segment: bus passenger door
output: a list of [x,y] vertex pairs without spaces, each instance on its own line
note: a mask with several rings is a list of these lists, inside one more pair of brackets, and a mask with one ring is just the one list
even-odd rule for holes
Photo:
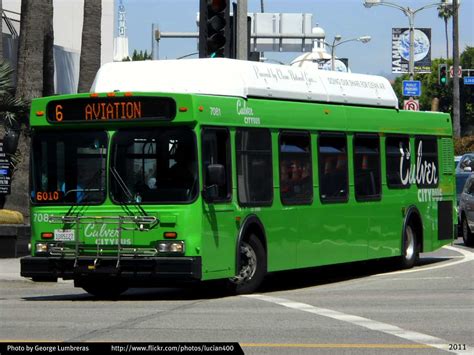
[[202,247],[202,263],[203,279],[208,279],[231,276],[235,269],[235,250],[236,224],[234,216],[235,208],[232,202],[232,185],[230,132],[226,128],[204,127],[201,134],[202,154],[203,196]]

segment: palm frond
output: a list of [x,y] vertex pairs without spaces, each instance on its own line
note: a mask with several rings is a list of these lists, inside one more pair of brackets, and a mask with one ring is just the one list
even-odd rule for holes
[[8,93],[12,94],[14,90],[13,84],[11,79],[13,71],[13,70],[8,62],[2,59],[0,59],[0,96],[2,96]]

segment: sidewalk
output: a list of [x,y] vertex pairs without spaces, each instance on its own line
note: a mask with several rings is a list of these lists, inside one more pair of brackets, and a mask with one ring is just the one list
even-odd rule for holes
[[29,280],[20,276],[20,258],[0,258],[0,281],[26,281]]

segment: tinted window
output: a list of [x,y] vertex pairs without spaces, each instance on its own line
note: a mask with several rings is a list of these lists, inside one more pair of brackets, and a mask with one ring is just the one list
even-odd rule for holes
[[114,137],[111,167],[111,192],[113,200],[123,203],[158,203],[191,202],[196,196],[198,191],[196,154],[194,133],[190,130],[185,128],[171,129],[147,128],[147,129],[119,131]]
[[239,202],[243,205],[267,205],[271,204],[273,197],[272,167],[271,156],[271,135],[269,130],[265,129],[239,129],[236,133],[237,167],[237,179]]
[[215,196],[213,196],[213,202],[218,201],[230,200],[231,196],[231,173],[230,150],[229,130],[223,129],[203,128],[202,143],[202,152],[203,166],[204,186],[211,188],[212,183],[207,175],[207,170],[210,165],[222,165],[225,169],[225,173],[226,177],[224,185],[216,186]]
[[401,136],[399,137],[386,137],[386,161],[387,185],[391,188],[408,188],[410,185],[409,177],[410,171],[410,158],[411,158],[409,142],[409,138]]
[[105,168],[107,153],[108,138],[105,132],[78,131],[72,132],[63,132],[38,132],[33,136],[32,149],[31,199],[34,203],[47,204],[65,203],[70,204],[88,204],[102,202],[105,198]]
[[300,204],[311,203],[313,195],[312,180],[311,150],[310,137],[309,133],[283,132],[280,135],[280,193],[283,204]]
[[380,157],[379,138],[378,136],[361,135],[356,135],[354,139],[354,170],[355,196],[357,201],[380,199],[381,191]]
[[341,134],[321,134],[318,141],[318,151],[319,155],[318,159],[319,173],[320,197],[322,202],[340,202],[347,201],[348,197],[348,176],[347,153],[347,144],[345,135]]
[[416,137],[415,141],[416,153],[416,181],[418,187],[437,187],[439,178],[439,177],[437,146],[437,142],[436,138],[428,137]]

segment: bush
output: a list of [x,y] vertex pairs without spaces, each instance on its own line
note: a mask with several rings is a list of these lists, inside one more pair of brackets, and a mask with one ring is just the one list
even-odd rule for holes
[[0,224],[23,224],[24,222],[24,218],[22,214],[20,212],[11,210],[2,209],[1,211],[0,209]]
[[454,147],[455,155],[462,155],[466,153],[474,152],[474,136],[463,136],[465,137],[458,138],[454,138]]

